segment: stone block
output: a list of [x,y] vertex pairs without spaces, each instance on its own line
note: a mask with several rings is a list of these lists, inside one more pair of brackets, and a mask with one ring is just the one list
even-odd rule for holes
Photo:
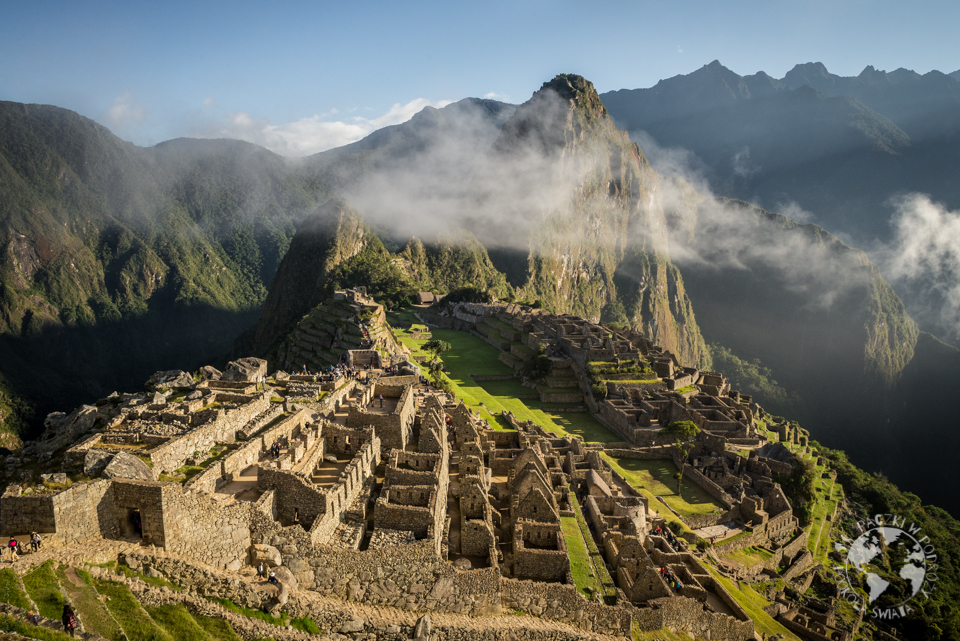
[[282,565],[282,560],[280,552],[273,546],[262,544],[253,544],[250,551],[252,564],[256,566],[262,561],[267,567],[276,567]]
[[298,589],[299,583],[289,568],[283,566],[279,566],[273,569],[277,579],[285,586],[292,590]]

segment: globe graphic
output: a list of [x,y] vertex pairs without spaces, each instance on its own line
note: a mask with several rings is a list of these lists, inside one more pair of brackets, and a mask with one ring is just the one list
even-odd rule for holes
[[848,573],[853,569],[864,577],[868,594],[868,603],[873,604],[888,591],[895,592],[889,588],[899,577],[909,585],[908,594],[904,595],[893,607],[903,604],[915,596],[923,586],[926,575],[926,562],[922,545],[909,533],[896,527],[887,527],[881,526],[866,531],[851,544],[847,552]]

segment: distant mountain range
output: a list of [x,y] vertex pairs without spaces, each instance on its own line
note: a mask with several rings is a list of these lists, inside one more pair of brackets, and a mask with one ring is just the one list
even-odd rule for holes
[[[901,68],[889,73],[868,67],[857,77],[842,77],[829,73],[822,63],[797,64],[782,80],[775,79],[762,72],[742,77],[715,61],[691,73],[663,80],[650,89],[625,89],[601,94],[615,122],[642,143],[648,135],[661,147],[686,149],[697,157],[685,163],[690,171],[702,174],[716,195],[747,200],[770,209],[782,209],[793,203],[812,213],[816,222],[861,244],[890,237],[891,196],[909,192],[928,193],[951,208],[960,207],[960,184],[950,171],[960,163],[960,70],[948,75],[935,71],[922,75]],[[645,146],[656,167],[676,159]]]

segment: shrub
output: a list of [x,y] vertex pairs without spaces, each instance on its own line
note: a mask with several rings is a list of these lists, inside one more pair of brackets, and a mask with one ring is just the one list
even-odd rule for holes
[[602,383],[595,383],[591,385],[591,391],[594,397],[598,402],[606,398],[608,390],[606,384]]

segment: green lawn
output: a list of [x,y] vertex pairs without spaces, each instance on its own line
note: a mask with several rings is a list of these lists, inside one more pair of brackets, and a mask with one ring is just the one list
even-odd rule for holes
[[20,634],[24,637],[46,641],[69,641],[74,638],[67,633],[36,626],[35,626],[22,619],[16,618],[4,614],[0,616],[0,632],[11,632]]
[[675,516],[665,509],[655,497],[662,496],[668,505],[679,514],[681,518],[708,514],[723,510],[723,506],[701,488],[685,477],[681,484],[681,495],[676,495],[676,482],[674,478],[677,469],[671,460],[664,459],[652,460],[642,460],[611,457],[605,453],[601,453],[604,459],[634,487],[646,495],[650,502],[651,509],[657,510],[669,520],[676,520]]
[[734,551],[726,555],[727,558],[740,563],[749,568],[750,568],[772,557],[772,553],[759,549],[751,547]]
[[754,622],[756,630],[766,635],[773,635],[782,634],[786,640],[800,641],[799,637],[792,633],[785,627],[762,610],[772,603],[747,584],[742,584],[742,590],[732,581],[720,575],[708,562],[705,566],[713,577],[720,583]]
[[[469,375],[488,376],[512,376],[514,370],[498,360],[499,350],[468,332],[444,329],[433,329],[432,337],[451,343],[452,349],[443,355],[445,371],[456,395],[471,409],[480,411],[480,415],[495,429],[507,427],[498,414],[504,410],[511,411],[518,420],[531,420],[559,436],[579,436],[589,442],[616,442],[622,440],[587,412],[560,412],[550,408],[559,404],[545,404],[536,399],[519,399],[515,396],[536,394],[536,390],[524,387],[515,379],[504,381],[475,382]],[[411,339],[408,330],[393,327],[398,339],[416,355],[427,355],[420,349],[427,339]],[[391,322],[411,323],[411,313],[390,313]]]
[[123,641],[125,637],[117,622],[99,600],[90,575],[84,570],[71,569],[76,573],[74,578],[79,580],[80,585],[76,585],[68,574],[68,567],[60,566],[57,571],[57,575],[62,586],[67,590],[71,601],[85,629],[93,632],[112,641]]
[[54,573],[52,561],[47,561],[24,575],[23,580],[24,585],[33,602],[38,606],[39,614],[50,619],[59,620],[62,616],[65,600],[60,592],[58,580]]
[[601,590],[604,596],[616,596],[616,586],[605,565],[603,557],[591,533],[587,522],[583,514],[579,503],[574,492],[569,492],[569,498],[582,538],[586,544],[596,583],[596,589]]
[[124,584],[106,580],[97,580],[94,583],[98,593],[107,597],[106,605],[108,609],[126,633],[128,638],[140,641],[173,641],[173,637],[155,623]]
[[0,570],[0,603],[5,603],[10,604],[25,610],[28,610],[32,607],[27,599],[26,595],[20,587],[16,574],[12,569],[7,568]]
[[561,516],[561,526],[569,557],[572,577],[578,590],[588,598],[592,598],[593,593],[601,588],[590,560],[589,554],[576,517],[572,516]]
[[158,624],[174,639],[178,641],[208,641],[209,637],[206,632],[194,619],[182,604],[148,607],[147,610],[153,620]]

